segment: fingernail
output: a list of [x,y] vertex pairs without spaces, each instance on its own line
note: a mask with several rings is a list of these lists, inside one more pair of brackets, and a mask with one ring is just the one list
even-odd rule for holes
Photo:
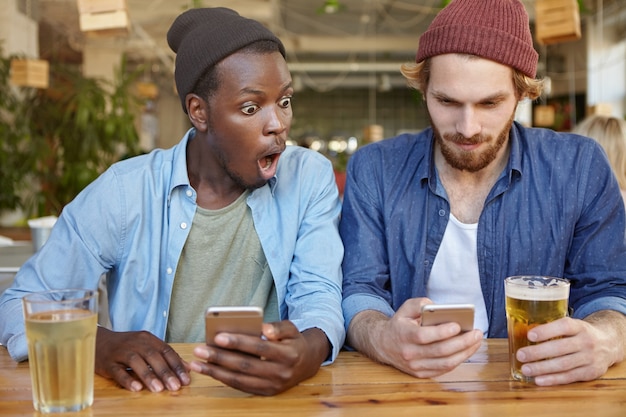
[[161,392],[164,388],[163,383],[162,385],[161,381],[154,379],[151,383],[151,391],[154,392]]
[[168,389],[171,391],[176,391],[180,389],[181,385],[180,386],[180,382],[177,378],[173,377],[169,377],[167,381]]
[[181,382],[182,380],[183,385],[187,385],[192,381],[187,373],[182,373],[179,375]]
[[275,327],[272,325],[271,325],[267,327],[265,332],[264,333],[271,338],[275,337],[276,333]]
[[133,392],[138,392],[142,390],[143,389],[143,385],[139,382],[138,381],[134,381],[131,383],[130,390]]
[[537,334],[531,331],[532,332],[528,332],[527,335],[528,340],[532,342],[535,342],[537,338]]
[[204,359],[208,359],[209,355],[209,351],[207,347],[203,346],[196,346],[198,347],[194,348],[194,355],[200,358]]
[[521,362],[524,362],[526,359],[526,355],[524,351],[518,350],[516,354],[517,359]]
[[194,361],[191,361],[189,365],[191,371],[198,373],[201,373],[202,369],[201,365],[198,363]]
[[531,367],[527,365],[525,365],[521,367],[521,370],[524,375],[530,376],[532,375],[531,371],[532,373]]

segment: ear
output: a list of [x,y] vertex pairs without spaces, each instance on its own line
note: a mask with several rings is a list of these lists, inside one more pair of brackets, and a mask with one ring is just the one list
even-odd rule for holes
[[206,132],[208,127],[208,103],[197,95],[192,93],[186,95],[186,106],[189,119],[193,126],[200,132]]

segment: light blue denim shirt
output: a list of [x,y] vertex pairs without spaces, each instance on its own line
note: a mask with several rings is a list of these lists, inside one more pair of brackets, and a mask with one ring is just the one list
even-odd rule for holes
[[[148,331],[163,339],[165,335],[176,268],[196,210],[196,192],[190,185],[187,173],[186,148],[194,133],[192,128],[178,145],[114,164],[65,207],[45,245],[19,271],[12,286],[0,297],[0,342],[7,346],[13,359],[24,360],[27,354],[21,298],[25,293],[55,288],[96,288],[101,275],[106,272],[111,323],[115,331]],[[289,146],[280,158],[277,173],[266,185],[253,191],[247,199],[259,238],[275,281],[281,318],[293,321],[300,331],[315,327],[323,330],[334,348],[326,363],[334,360],[344,341],[344,323],[341,308],[341,264],[343,248],[337,229],[340,212],[340,202],[331,163],[321,154],[302,148]]]
[[[626,282],[625,213],[620,191],[605,154],[597,143],[590,139],[543,129],[531,129],[515,124],[510,133],[510,156],[507,166],[487,197],[478,225],[477,252],[480,282],[489,320],[488,337],[506,337],[506,320],[504,306],[504,278],[511,275],[536,274],[564,277],[571,280],[570,306],[574,311],[574,317],[582,318],[597,310],[610,309],[626,313]],[[349,160],[340,231],[345,246],[343,296],[343,307],[347,327],[358,312],[369,309],[378,310],[390,316],[409,298],[426,296],[427,282],[450,215],[450,208],[445,191],[438,180],[433,158],[433,136],[430,128],[417,135],[407,134],[363,147]]]

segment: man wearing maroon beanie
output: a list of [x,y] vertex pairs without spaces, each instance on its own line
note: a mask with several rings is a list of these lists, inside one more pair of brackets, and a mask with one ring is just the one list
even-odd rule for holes
[[[527,14],[520,0],[454,0],[438,14],[420,39],[415,63],[403,65],[401,69],[410,86],[422,92],[432,126],[416,134],[405,134],[362,147],[349,162],[340,229],[345,248],[343,308],[347,332],[347,345],[416,377],[433,377],[452,370],[475,353],[484,337],[506,338],[504,278],[515,275],[546,275],[570,280],[569,317],[534,327],[527,335],[532,344],[513,353],[522,365],[523,380],[532,379],[540,386],[592,380],[603,375],[611,365],[623,360],[626,350],[626,277],[625,214],[619,187],[604,152],[590,138],[548,130],[523,127],[514,120],[517,103],[524,98],[534,100],[541,95],[542,82],[535,79],[538,55],[534,49]],[[475,305],[474,330],[463,332],[457,322],[422,327],[422,306],[430,304],[466,303]]]

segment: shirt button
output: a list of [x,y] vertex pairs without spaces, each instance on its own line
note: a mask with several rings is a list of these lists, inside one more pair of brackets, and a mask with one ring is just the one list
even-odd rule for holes
[[190,190],[187,190],[186,193],[187,196],[191,197],[193,194],[194,193]]
[[173,270],[171,267],[168,267],[166,271],[168,275],[172,274]]
[[187,224],[186,222],[182,222],[180,225],[181,229],[185,229],[187,228]]
[[440,211],[439,209],[438,215],[442,217],[446,215],[446,211],[442,209]]
[[167,312],[165,309],[163,312],[163,317],[166,318],[167,316]]

